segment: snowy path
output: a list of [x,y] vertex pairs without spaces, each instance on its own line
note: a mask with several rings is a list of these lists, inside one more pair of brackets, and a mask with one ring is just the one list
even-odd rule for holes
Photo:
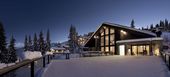
[[96,57],[80,58],[76,58],[68,60],[54,60],[49,66],[43,74],[42,76],[45,77],[170,77],[170,75],[161,59],[161,58],[153,56],[106,56],[104,57]]

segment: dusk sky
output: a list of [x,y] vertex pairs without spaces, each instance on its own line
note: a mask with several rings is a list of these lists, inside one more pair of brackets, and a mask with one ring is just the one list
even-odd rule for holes
[[110,22],[129,26],[132,19],[134,19],[136,27],[146,27],[146,25],[154,24],[159,23],[160,20],[164,20],[165,18],[169,20],[170,20],[170,0],[1,0],[0,3],[0,20],[3,24],[5,28],[6,34],[6,35],[8,39],[7,41],[9,41],[10,36],[13,34],[17,41],[15,42],[20,43],[24,42],[24,37],[27,33],[27,35],[32,35],[36,32],[38,35],[41,30],[43,31],[45,35],[48,28],[50,29],[51,37],[51,41],[54,42],[62,42],[67,40],[68,39],[69,29],[72,23],[75,27],[76,27],[79,34],[82,34],[94,31],[104,22]]

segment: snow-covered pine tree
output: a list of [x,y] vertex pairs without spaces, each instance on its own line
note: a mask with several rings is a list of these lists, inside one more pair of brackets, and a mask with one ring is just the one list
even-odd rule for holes
[[24,51],[28,51],[28,39],[26,34],[24,44]]
[[36,32],[34,35],[33,45],[34,51],[38,51],[38,42]]
[[4,63],[8,63],[8,55],[7,57],[8,52],[6,46],[7,45],[6,40],[5,31],[2,23],[0,21],[0,52],[1,50],[0,55],[0,62]]
[[29,34],[28,45],[28,49],[29,51],[33,51],[32,44],[32,40],[30,35]]
[[44,39],[42,31],[41,31],[39,35],[39,49],[41,52],[43,56],[45,53],[45,48]]
[[50,51],[51,45],[50,36],[50,32],[48,28],[47,32],[46,41],[46,51]]
[[8,47],[8,55],[9,59],[8,57],[8,63],[12,63],[16,62],[17,58],[15,46],[15,41],[16,41],[13,36],[12,36],[10,40],[10,43]]

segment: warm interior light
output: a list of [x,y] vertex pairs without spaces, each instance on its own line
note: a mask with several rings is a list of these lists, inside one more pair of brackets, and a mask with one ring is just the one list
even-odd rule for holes
[[98,38],[99,38],[99,37],[95,35],[94,37],[95,39]]
[[106,26],[102,27],[105,29],[106,29]]
[[125,55],[125,45],[120,45],[119,47],[119,51],[120,55],[123,55],[121,56]]
[[159,56],[159,48],[156,48],[154,53],[155,53],[156,56]]

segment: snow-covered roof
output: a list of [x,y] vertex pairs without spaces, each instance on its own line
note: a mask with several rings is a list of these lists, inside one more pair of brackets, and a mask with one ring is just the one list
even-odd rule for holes
[[61,47],[51,47],[51,49],[58,50],[65,50],[65,48]]
[[88,41],[93,37],[100,28],[101,27],[100,25],[97,29],[89,38],[89,39],[85,42],[84,47]]
[[160,37],[156,37],[154,38],[146,38],[138,39],[134,39],[126,40],[116,41],[116,43],[122,43],[135,42],[148,41],[160,41],[164,39]]
[[106,22],[102,23],[105,24],[107,24],[113,26],[123,28],[135,31],[147,34],[155,36],[157,35],[149,31],[143,30],[141,30],[133,28],[126,26],[125,26],[118,24]]
[[155,36],[157,35],[153,33],[145,30],[140,30],[126,26],[125,26],[118,24],[106,22],[105,21],[102,25],[97,28],[97,29],[92,35],[85,43],[84,45],[86,45],[89,40],[93,37],[100,28],[101,26],[102,28],[103,24],[107,24],[113,26],[127,29],[139,32],[147,34],[154,36]]

